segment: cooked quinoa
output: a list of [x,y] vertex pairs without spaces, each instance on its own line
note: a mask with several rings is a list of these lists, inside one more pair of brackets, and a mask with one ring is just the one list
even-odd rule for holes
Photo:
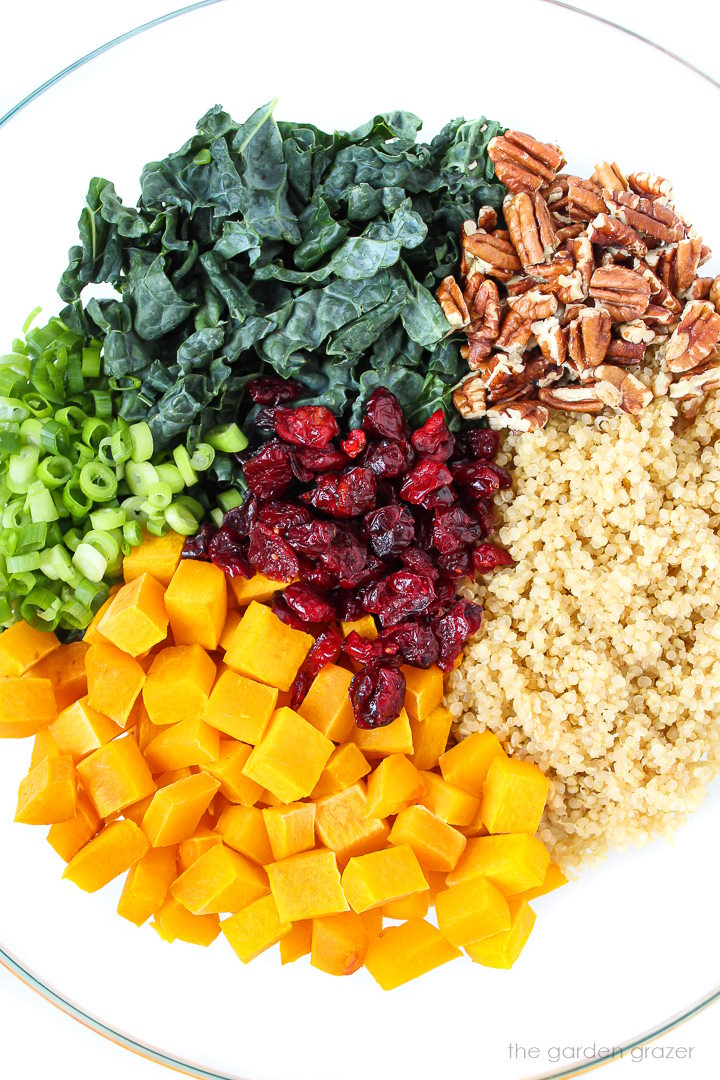
[[668,399],[654,401],[638,419],[626,415],[556,418],[542,431],[509,438],[504,463],[513,469],[515,490],[501,508],[500,540],[509,547],[517,565],[467,589],[486,608],[485,628],[449,680],[447,699],[460,737],[487,727],[496,732],[510,752],[536,761],[552,779],[550,799],[539,834],[559,861],[569,866],[671,831],[701,802],[720,765],[720,422],[720,399],[714,398],[692,425],[676,430],[676,409]]

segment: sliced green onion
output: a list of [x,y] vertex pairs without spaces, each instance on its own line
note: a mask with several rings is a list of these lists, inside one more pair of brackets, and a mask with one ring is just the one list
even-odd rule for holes
[[10,528],[3,528],[0,532],[0,555],[5,557],[14,555],[17,547],[18,538],[18,534],[17,530]]
[[19,453],[10,456],[8,466],[7,482],[9,489],[15,493],[26,493],[37,468],[39,457],[38,449],[33,446],[23,446]]
[[72,562],[84,577],[93,582],[101,582],[108,567],[108,561],[105,557],[97,548],[86,542],[80,542],[72,557]]
[[93,529],[98,530],[108,530],[120,528],[125,524],[126,518],[126,511],[120,507],[109,507],[94,511],[90,516],[90,521]]
[[109,588],[107,584],[94,582],[88,579],[84,579],[79,582],[75,589],[76,600],[84,606],[94,613],[104,603],[109,593]]
[[82,409],[75,405],[71,405],[57,410],[55,414],[57,422],[74,434],[80,434],[86,417]]
[[186,448],[180,445],[174,448],[172,452],[175,463],[187,487],[192,486],[198,482],[198,476],[192,465],[190,457]]
[[49,489],[60,488],[72,475],[73,470],[72,463],[69,458],[60,455],[46,456],[39,462],[36,474],[38,479]]
[[105,390],[92,390],[91,394],[94,403],[95,415],[104,419],[111,419],[113,411],[112,397],[110,392]]
[[130,547],[138,546],[142,540],[142,529],[138,521],[127,521],[122,525],[123,537]]
[[4,367],[0,369],[0,396],[12,398],[19,397],[26,384],[26,380],[10,367]]
[[80,486],[79,477],[79,473],[74,473],[72,477],[67,482],[62,490],[62,499],[63,503],[73,517],[82,517],[86,515],[92,506],[92,499],[87,496]]
[[100,376],[101,372],[101,351],[99,345],[93,345],[82,348],[81,361],[81,365],[82,375],[86,378],[96,378]]
[[103,554],[109,564],[117,560],[120,549],[120,536],[112,534],[114,532],[99,530],[90,530],[84,534],[82,542],[90,545],[94,547]]
[[50,490],[39,481],[34,481],[29,487],[25,505],[30,514],[31,522],[49,522],[58,520],[58,512]]
[[66,455],[70,448],[70,440],[68,434],[68,430],[55,420],[46,420],[41,429],[40,434],[40,444],[45,451],[54,454]]
[[92,616],[90,612],[85,606],[74,600],[65,604],[61,612],[59,622],[64,627],[75,630],[84,630],[90,622]]
[[66,548],[58,544],[41,552],[39,569],[48,579],[67,581],[72,578],[73,570],[71,559]]
[[[170,528],[175,532],[181,535],[192,535],[197,531],[199,523],[198,520],[186,506],[180,505],[176,501],[169,506],[165,511],[165,519]],[[222,515],[219,524],[222,524]]]
[[219,493],[216,500],[221,509],[226,512],[243,504],[245,500],[245,496],[235,489],[230,489]]
[[117,491],[118,483],[115,475],[109,467],[96,460],[85,463],[82,468],[79,475],[79,483],[82,491],[95,502],[105,502],[114,497]]
[[110,426],[97,416],[88,418],[83,425],[82,430],[82,439],[85,444],[91,447],[97,452],[100,442],[110,434]]
[[153,508],[154,512],[166,509],[171,504],[173,492],[169,484],[158,481],[150,490],[147,496],[147,500]]
[[48,547],[63,543],[62,542],[62,529],[58,520],[53,522],[48,523],[46,527],[46,539],[45,543]]
[[13,612],[8,599],[5,595],[0,595],[0,624],[7,627],[13,618]]
[[78,529],[72,528],[63,533],[63,540],[68,549],[74,552],[79,545],[82,539],[82,535]]
[[132,439],[128,429],[121,429],[112,434],[111,440],[111,450],[113,461],[116,463],[127,462],[132,456]]
[[18,535],[16,551],[17,555],[33,551],[40,551],[46,546],[48,526],[45,522],[24,524],[18,531]]
[[25,596],[35,587],[36,581],[36,576],[34,572],[27,571],[14,574],[12,581],[12,585],[13,591],[16,596]]
[[38,418],[44,418],[50,416],[53,410],[49,401],[43,395],[33,392],[23,395],[23,402],[31,414]]
[[122,501],[121,506],[126,515],[127,519],[132,521],[139,520],[142,512],[142,507],[145,501],[143,496],[135,495],[127,498]]
[[102,463],[112,466],[116,463],[112,453],[112,437],[105,437],[99,442],[97,449],[97,456]]
[[110,390],[123,392],[138,389],[142,384],[141,380],[137,377],[128,375],[117,377],[110,377],[109,382]]
[[180,495],[174,500],[174,504],[186,507],[198,520],[202,520],[205,513],[205,509],[201,503],[197,500],[188,495]]
[[210,510],[210,517],[213,522],[216,526],[221,527],[223,523],[223,518],[224,516],[222,510],[217,507]]
[[132,494],[138,495],[147,496],[151,488],[158,483],[158,478],[154,467],[148,461],[140,462],[128,461],[126,467],[126,472],[125,477],[128,487]]
[[63,500],[64,488],[53,489],[51,493],[58,515],[60,519],[70,516],[70,513]]
[[147,531],[152,534],[158,536],[164,536],[169,530],[170,526],[164,517],[152,517],[147,520],[146,525]]
[[142,462],[149,461],[152,456],[154,448],[154,442],[152,433],[148,424],[144,421],[130,425],[129,431],[132,447],[132,460],[137,463]]
[[42,306],[36,306],[28,315],[22,327],[22,334],[27,335],[33,322],[42,310]]
[[0,454],[3,457],[8,456],[19,452],[22,446],[22,441],[18,425],[6,422],[0,423]]
[[215,456],[215,449],[208,443],[202,442],[198,443],[190,459],[191,467],[198,472],[206,471],[213,463]]
[[2,512],[1,523],[3,528],[10,529],[19,530],[27,519],[24,503],[24,499],[17,498],[12,500],[7,503]]
[[0,421],[21,422],[28,416],[29,411],[22,401],[16,398],[4,396],[0,396]]
[[12,575],[24,573],[37,570],[40,564],[40,554],[36,550],[19,555],[9,555],[6,559],[6,567],[8,574]]
[[42,446],[42,433],[44,426],[41,421],[33,417],[29,417],[22,422],[20,426],[20,433],[22,438],[25,442],[38,447]]
[[179,494],[184,490],[185,486],[183,479],[177,467],[173,463],[166,462],[155,466],[156,471],[159,481],[169,485],[173,494]]

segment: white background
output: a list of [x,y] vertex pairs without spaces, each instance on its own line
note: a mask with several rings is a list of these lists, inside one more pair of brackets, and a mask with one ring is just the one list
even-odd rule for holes
[[[53,73],[92,48],[131,27],[180,6],[182,0],[126,0],[113,4],[90,0],[24,0],[0,17],[0,114]],[[50,1006],[0,968],[0,1077],[10,1080],[37,1080],[44,1076],[56,1080],[128,1080],[162,1080],[172,1074],[163,1067],[136,1058],[86,1030]],[[675,51],[716,77],[720,77],[720,59],[717,46],[720,23],[717,6],[704,0],[607,0],[586,0],[576,5],[614,20]],[[644,1080],[648,1077],[692,1077],[704,1080],[717,1075],[714,1034],[718,1022],[717,1005],[670,1035],[668,1039],[655,1044],[656,1049],[677,1046],[694,1047],[690,1061],[660,1060],[656,1057],[641,1063],[628,1059],[608,1067],[601,1073],[619,1080]],[[482,27],[481,7],[486,0],[472,0],[472,21]],[[602,78],[603,63],[590,55],[575,60],[590,64]],[[599,92],[583,81],[573,92]],[[709,117],[709,137],[715,137],[716,117]],[[612,108],[622,108],[622,97],[613,92]],[[452,47],[453,21],[448,25],[448,47]],[[437,5],[431,5],[430,18],[437,19]],[[468,16],[467,4],[460,9]]]

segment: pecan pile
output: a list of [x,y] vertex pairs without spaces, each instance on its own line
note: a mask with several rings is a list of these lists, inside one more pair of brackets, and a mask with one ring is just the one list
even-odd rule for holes
[[[503,203],[504,227],[499,227],[495,209],[483,206],[476,221],[465,221],[461,235],[460,285],[450,276],[440,284],[436,296],[452,328],[464,330],[468,338],[461,350],[471,372],[454,391],[454,404],[465,419],[486,417],[491,427],[530,432],[546,425],[551,409],[598,414],[607,406],[637,415],[654,397],[670,394],[688,420],[697,414],[708,392],[720,387],[720,278],[698,276],[698,270],[711,256],[710,250],[675,210],[670,183],[660,176],[639,172],[624,176],[616,163],[599,163],[589,180],[560,171],[566,162],[560,149],[514,130],[490,141],[488,149],[498,177],[510,190]],[[643,380],[636,374],[642,365],[653,370]]]

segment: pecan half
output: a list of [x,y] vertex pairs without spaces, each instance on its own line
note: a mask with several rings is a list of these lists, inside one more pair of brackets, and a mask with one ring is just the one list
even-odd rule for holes
[[704,362],[713,351],[720,341],[720,316],[709,301],[691,301],[685,306],[680,323],[673,333],[665,349],[664,363],[668,370],[674,373],[683,373],[697,367]]
[[511,242],[497,232],[491,233],[480,228],[469,234],[465,231],[463,237],[463,249],[469,274],[479,272],[486,273],[501,281],[507,281],[513,274],[521,269],[520,261]]
[[480,275],[475,275],[469,283],[465,294],[469,310],[470,322],[467,332],[469,344],[461,347],[461,354],[468,362],[471,369],[476,369],[491,353],[493,344],[497,338],[499,332],[501,312],[499,293],[496,283],[489,279],[481,280]]
[[594,179],[606,190],[610,192],[620,190],[627,189],[628,183],[616,162],[602,162],[595,165]]
[[605,359],[611,359],[616,365],[632,366],[640,364],[644,359],[647,346],[643,343],[639,343],[629,342],[614,338],[610,342]]
[[675,278],[674,282],[676,294],[681,297],[685,296],[693,284],[697,273],[703,245],[701,238],[681,239],[675,252],[674,266]]
[[564,363],[567,353],[567,342],[565,333],[557,318],[553,316],[532,323],[532,331],[543,356],[549,363],[559,366]]
[[573,320],[568,328],[568,354],[574,365],[575,369],[581,376],[590,369],[595,368],[603,362],[610,344],[612,323],[608,312],[600,308],[582,308],[577,319]]
[[549,419],[549,410],[537,401],[526,400],[505,404],[492,406],[487,411],[487,418],[490,428],[494,430],[509,429],[516,432],[522,433],[535,431],[545,427]]
[[539,190],[543,183],[551,183],[564,163],[564,158],[558,147],[551,144],[542,143],[525,133],[509,130],[502,136],[497,136],[490,140],[487,149],[488,155],[493,162],[498,179],[507,186],[511,192],[534,192]]
[[690,286],[686,291],[685,296],[690,300],[701,300],[709,298],[713,285],[713,278],[709,277],[696,277]]
[[600,185],[592,181],[584,181],[577,178],[572,178],[569,183],[568,192],[568,212],[572,221],[587,222],[591,220],[598,214],[606,211],[606,206]]
[[647,245],[638,232],[632,227],[624,222],[618,217],[606,212],[601,212],[593,219],[588,227],[588,235],[592,243],[598,246],[619,248],[641,257],[647,253]]
[[[597,381],[595,388],[597,395],[602,399],[606,393],[608,398],[607,403],[620,408],[624,411],[633,415],[637,415],[653,400],[653,392],[635,376],[622,368],[609,364],[602,364],[596,369],[595,374]],[[617,404],[612,398],[619,394],[619,400]]]
[[453,392],[453,404],[462,417],[466,419],[478,419],[486,414],[486,391],[481,378],[476,373],[466,377]]
[[470,323],[470,316],[461,289],[452,276],[448,276],[442,280],[436,291],[436,298],[450,326],[454,329],[460,329]]
[[538,397],[542,403],[554,409],[571,412],[579,412],[598,413],[602,411],[605,403],[594,393],[594,386],[585,384],[580,386],[570,386],[543,388],[538,391]]
[[661,176],[645,172],[636,172],[629,175],[627,179],[630,188],[636,193],[642,196],[653,199],[661,197],[671,200],[673,196],[673,191],[671,183]]
[[501,325],[499,334],[495,343],[497,348],[508,352],[513,351],[522,351],[527,347],[532,335],[531,320],[516,312],[511,309],[507,312]]
[[511,239],[525,269],[535,264],[542,262],[552,254],[558,245],[555,227],[546,202],[541,194],[536,193],[532,196],[524,192],[506,197],[503,204],[503,211]]
[[637,272],[621,266],[602,266],[595,270],[591,279],[590,294],[596,301],[607,309],[614,321],[628,322],[643,315],[649,303],[650,293],[650,286],[643,276]]
[[608,200],[608,204],[612,211],[618,218],[644,237],[650,238],[658,244],[666,244],[677,243],[685,236],[685,228],[681,220],[671,207],[661,200],[652,200],[627,191],[615,191],[612,195],[612,201]]
[[553,293],[540,290],[536,288],[508,298],[508,306],[515,314],[523,319],[534,321],[547,318],[555,314],[559,305],[556,297]]
[[[529,395],[537,383],[550,373],[550,367],[544,358],[531,359],[524,363],[517,354],[497,356],[497,362],[490,373],[483,373],[483,379],[487,393],[486,401],[488,405],[513,401]],[[554,378],[557,373],[552,373]]]

